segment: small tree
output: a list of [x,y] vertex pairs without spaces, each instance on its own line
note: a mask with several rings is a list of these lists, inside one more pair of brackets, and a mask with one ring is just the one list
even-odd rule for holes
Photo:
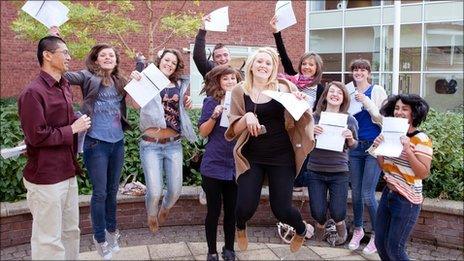
[[[80,59],[84,58],[87,54],[92,46],[97,42],[93,35],[104,35],[109,37],[111,44],[122,47],[126,55],[132,59],[135,55],[135,50],[130,43],[126,41],[125,36],[130,33],[139,32],[143,26],[137,21],[130,18],[132,13],[135,9],[132,1],[116,1],[109,0],[105,1],[88,1],[86,6],[82,2],[74,1],[62,1],[70,10],[68,15],[70,19],[60,27],[60,34],[67,42],[69,48],[75,58]],[[148,47],[149,60],[154,60],[155,51],[165,44],[175,36],[182,37],[193,36],[200,24],[201,16],[189,11],[184,11],[187,1],[185,0],[179,9],[167,15],[167,10],[174,4],[170,1],[156,1],[157,8],[163,8],[161,15],[155,19],[153,8],[155,4],[153,0],[145,1],[146,10],[149,14],[148,29]],[[11,29],[16,33],[17,37],[33,41],[37,41],[48,33],[48,29],[23,11],[19,10],[19,16],[11,23]],[[167,36],[161,40],[160,45],[155,46],[155,31],[158,30],[168,32]],[[19,9],[26,1],[16,2]],[[195,5],[199,5],[199,1],[195,1]]]

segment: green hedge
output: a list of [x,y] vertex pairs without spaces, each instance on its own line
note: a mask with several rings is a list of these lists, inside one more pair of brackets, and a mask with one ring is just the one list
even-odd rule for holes
[[[424,192],[427,197],[457,200],[464,200],[464,193],[463,138],[463,111],[442,113],[432,109],[428,116],[427,121],[420,127],[433,139],[434,155],[430,177],[424,181]],[[15,201],[25,198],[25,190],[22,184],[22,170],[26,161],[24,155],[17,158],[4,160],[0,158],[0,201]],[[138,173],[138,180],[145,181],[140,163],[138,144],[140,133],[138,126],[138,114],[137,110],[129,109],[129,120],[134,128],[125,132],[125,162],[122,174],[123,178],[132,173]],[[1,112],[0,116],[1,128],[0,147],[11,147],[24,139],[18,121],[16,100],[0,100]],[[201,138],[194,144],[182,140],[184,152],[184,185],[200,185],[199,163],[201,159],[201,155],[204,150],[205,140]],[[81,194],[91,194],[91,185],[86,176],[79,178],[79,189]],[[200,110],[191,110],[190,115],[196,131],[196,123],[200,114]],[[82,165],[82,157],[79,157],[79,161]]]

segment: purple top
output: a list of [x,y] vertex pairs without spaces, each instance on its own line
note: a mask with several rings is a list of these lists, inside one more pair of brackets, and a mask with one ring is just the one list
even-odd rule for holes
[[[208,136],[208,141],[205,147],[205,152],[203,156],[200,168],[201,175],[222,180],[233,180],[235,175],[235,167],[233,153],[233,149],[235,145],[235,141],[231,142],[226,141],[224,135],[227,128],[220,126],[220,118],[218,118],[212,131]],[[206,97],[203,102],[203,104],[201,116],[198,122],[198,126],[199,126],[208,120],[211,116],[215,108],[220,103],[212,97]]]

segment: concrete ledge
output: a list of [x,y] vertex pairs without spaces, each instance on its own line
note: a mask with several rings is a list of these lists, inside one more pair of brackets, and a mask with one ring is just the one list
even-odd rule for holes
[[[422,210],[439,213],[464,216],[464,205],[462,201],[456,201],[425,198],[422,206]],[[25,200],[11,203],[7,202],[0,202],[0,217],[6,217],[28,213],[29,213],[29,209]],[[194,186],[183,186],[180,199],[197,199],[202,187]],[[125,203],[144,202],[144,197],[131,196],[118,194],[118,204]],[[293,200],[303,200],[308,201],[309,199],[306,188],[301,192],[293,192]],[[90,205],[91,195],[79,195],[79,207],[86,207]],[[269,192],[267,187],[262,188],[262,194],[261,199],[269,200]],[[348,192],[348,203],[352,203],[351,191]],[[377,200],[380,200],[381,192],[377,192],[376,195]]]

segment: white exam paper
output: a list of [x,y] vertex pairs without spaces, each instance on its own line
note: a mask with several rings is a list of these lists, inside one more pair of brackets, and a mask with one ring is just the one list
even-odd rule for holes
[[170,84],[170,80],[151,62],[141,73],[142,77],[140,81],[133,79],[127,84],[124,88],[128,93],[137,103],[140,107],[144,107],[148,103],[166,87]]
[[228,6],[214,10],[209,14],[210,18],[210,21],[205,21],[205,30],[210,31],[227,32],[227,28],[229,24],[229,21]]
[[13,157],[18,156],[23,153],[26,152],[26,145],[21,145],[11,148],[7,148],[1,149],[0,153],[3,159],[5,159]]
[[334,151],[342,152],[345,144],[345,139],[342,134],[346,128],[347,124],[348,116],[347,114],[328,112],[321,112],[321,116],[318,124],[323,128],[323,132],[316,136],[316,148]]
[[384,117],[382,123],[382,130],[381,134],[384,136],[384,141],[374,150],[374,154],[377,155],[392,157],[399,157],[403,149],[403,146],[401,142],[400,137],[406,135],[407,131],[409,127],[408,120],[404,118],[388,117]]
[[294,13],[293,10],[291,1],[277,1],[275,9],[276,21],[276,28],[279,32],[280,31],[289,27],[297,23],[297,21]]
[[57,26],[58,27],[65,23],[69,19],[68,17],[69,9],[65,5],[58,1],[52,1],[48,0],[46,1],[28,1],[23,5],[21,9],[49,28],[53,26]]
[[306,110],[310,108],[310,107],[309,103],[305,100],[301,100],[297,98],[294,94],[282,92],[267,90],[261,92],[282,104],[285,108],[292,116],[296,121],[298,121]]
[[78,134],[77,149],[77,153],[83,153],[84,143],[87,132],[88,131],[82,131],[84,132],[79,132]]
[[351,82],[345,85],[348,91],[348,93],[350,97],[350,105],[348,111],[348,112],[350,115],[354,115],[362,111],[363,107],[363,104],[355,99],[355,95],[357,92],[353,82]]
[[228,117],[230,113],[231,97],[231,91],[227,91],[225,95],[222,116],[221,114],[220,126],[225,127],[229,127],[229,121]]

